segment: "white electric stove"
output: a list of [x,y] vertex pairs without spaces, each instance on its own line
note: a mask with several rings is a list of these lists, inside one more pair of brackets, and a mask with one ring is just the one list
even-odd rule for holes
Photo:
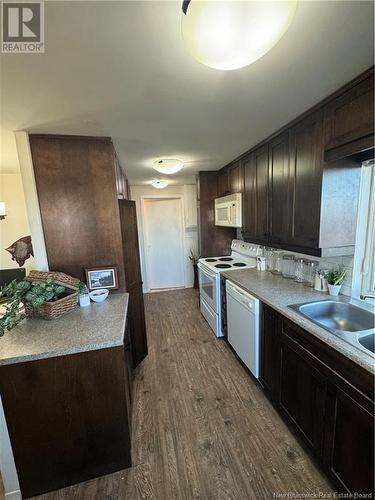
[[231,246],[231,254],[227,256],[213,257],[199,259],[198,265],[199,271],[200,305],[201,312],[217,337],[225,336],[226,332],[226,319],[223,314],[223,307],[225,310],[225,280],[221,278],[220,273],[236,270],[252,268],[256,267],[256,258],[260,251],[260,246],[244,242],[240,240],[233,240]]

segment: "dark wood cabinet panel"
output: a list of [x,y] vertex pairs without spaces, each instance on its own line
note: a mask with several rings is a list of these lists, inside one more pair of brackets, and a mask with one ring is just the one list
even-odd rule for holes
[[268,223],[268,145],[264,145],[251,153],[243,159],[244,179],[243,214],[244,223],[243,226],[243,233],[245,240],[253,242],[267,242],[269,234]]
[[219,173],[217,179],[217,193],[219,197],[224,196],[230,194],[230,181],[228,171],[226,168],[224,171],[219,171]]
[[289,130],[287,130],[270,141],[269,146],[269,201],[270,223],[270,239],[273,245],[279,243],[286,244],[290,242],[291,236],[292,195],[291,190],[292,186],[291,181],[289,156],[290,138]]
[[198,206],[198,234],[199,252],[202,257],[229,255],[231,242],[236,236],[236,229],[232,228],[215,226],[215,200],[218,196],[218,186],[217,188],[218,179],[216,171],[200,171],[198,177],[197,189],[198,189],[197,195],[200,200]]
[[322,111],[317,111],[291,128],[290,162],[292,186],[291,195],[291,234],[290,245],[315,249],[319,249],[320,210],[324,152],[323,145],[323,116]]
[[355,397],[351,396],[341,388],[333,387],[328,392],[328,399],[329,409],[327,413],[324,458],[325,465],[330,472],[342,486],[342,491],[356,492],[367,495],[374,494],[374,417],[373,408],[369,409],[368,401],[358,392]]
[[242,193],[243,189],[243,179],[242,166],[241,162],[236,162],[236,163],[230,166],[228,170],[229,180],[229,188],[231,193]]
[[280,323],[279,315],[275,313],[273,309],[262,303],[261,330],[260,354],[261,358],[260,375],[260,381],[272,401],[277,402],[279,395],[279,389],[280,353]]
[[147,343],[146,325],[145,320],[140,259],[137,224],[136,206],[134,201],[123,200],[119,200],[119,207],[124,261],[124,265],[126,280],[126,290],[129,294],[128,319],[131,353],[132,353],[133,365],[135,367],[145,358],[148,352]]
[[325,107],[325,148],[330,149],[338,147],[350,142],[358,140],[368,136],[372,136],[374,132],[374,73],[372,72],[367,78],[334,99]]
[[367,371],[274,310],[262,304],[261,354],[260,381],[281,415],[287,420],[310,448],[326,472],[336,485],[340,492],[372,493],[374,464],[374,387],[372,374]]
[[26,498],[117,471],[131,466],[129,419],[126,401],[128,390],[124,348],[117,347],[3,366],[0,367],[0,392],[3,404],[22,494]]
[[314,451],[317,456],[321,455],[322,444],[323,440],[323,424],[325,412],[325,378],[307,358],[306,354],[295,344],[286,337],[282,336],[281,341],[280,382],[279,402],[280,408],[303,436],[308,444]]
[[85,281],[84,269],[108,265],[117,265],[118,269],[120,290],[124,290],[124,275],[120,225],[114,164],[114,151],[111,139],[69,136],[30,135],[30,143],[46,248],[50,270],[62,271]]
[[138,366],[141,361],[147,356],[148,352],[147,337],[145,316],[144,309],[144,302],[142,284],[136,285],[128,290],[129,295],[128,316],[128,320],[130,341],[130,345],[133,363],[133,367]]

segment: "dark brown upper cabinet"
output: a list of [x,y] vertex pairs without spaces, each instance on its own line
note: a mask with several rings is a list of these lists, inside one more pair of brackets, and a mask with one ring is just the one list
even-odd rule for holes
[[244,181],[243,204],[243,217],[244,221],[243,228],[243,235],[245,239],[254,243],[260,243],[267,242],[269,236],[268,207],[269,209],[268,198],[268,144],[266,144],[251,152],[243,160]]
[[291,225],[291,236],[289,242],[290,246],[319,250],[319,241],[321,192],[323,169],[323,112],[319,110],[304,119],[290,129],[290,147],[289,156],[291,176],[291,190],[288,207]]
[[218,197],[225,196],[229,194],[230,194],[229,174],[227,169],[224,170],[219,172],[217,179],[217,193]]
[[350,149],[354,153],[368,147],[373,147],[374,143],[373,137],[374,131],[374,76],[373,71],[366,78],[361,80],[351,88],[339,95],[326,105],[325,110],[325,146],[327,159],[337,159]]
[[243,180],[242,165],[240,161],[238,161],[232,165],[228,168],[229,184],[229,188],[231,193],[242,193],[243,189]]
[[231,242],[236,236],[236,229],[231,227],[223,227],[215,225],[215,198],[219,197],[218,190],[218,176],[216,171],[200,171],[197,177],[197,196],[199,200],[197,204],[198,214],[198,245],[200,257],[205,257],[227,255],[230,251]]
[[292,184],[289,155],[290,137],[290,132],[288,130],[280,134],[270,141],[269,146],[269,198],[270,220],[270,240],[275,244],[279,243],[286,244],[290,241],[291,234],[292,196],[291,190]]

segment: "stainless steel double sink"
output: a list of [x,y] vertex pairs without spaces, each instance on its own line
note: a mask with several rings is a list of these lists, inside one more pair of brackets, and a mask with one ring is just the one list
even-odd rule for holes
[[288,306],[317,325],[348,342],[359,349],[375,357],[375,315],[373,310],[368,306],[359,306],[352,303],[352,300],[337,298],[292,305]]

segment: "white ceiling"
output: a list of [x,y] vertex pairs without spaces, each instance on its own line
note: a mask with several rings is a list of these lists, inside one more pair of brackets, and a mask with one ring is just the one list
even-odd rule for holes
[[133,184],[142,184],[158,176],[152,169],[152,161],[159,157],[178,157],[186,162],[185,169],[172,177],[175,183],[193,182],[195,173],[200,170],[219,168],[373,64],[374,52],[373,32],[374,2],[346,1],[318,1],[300,2],[295,18],[288,32],[270,52],[253,64],[237,71],[223,72],[206,67],[193,60],[182,44],[180,31],[181,1],[76,2],[45,2],[46,53],[41,55],[2,54],[1,168],[3,172],[13,172],[19,169],[13,134],[14,130],[26,130],[30,132],[96,135],[107,135],[113,138],[121,162]]

